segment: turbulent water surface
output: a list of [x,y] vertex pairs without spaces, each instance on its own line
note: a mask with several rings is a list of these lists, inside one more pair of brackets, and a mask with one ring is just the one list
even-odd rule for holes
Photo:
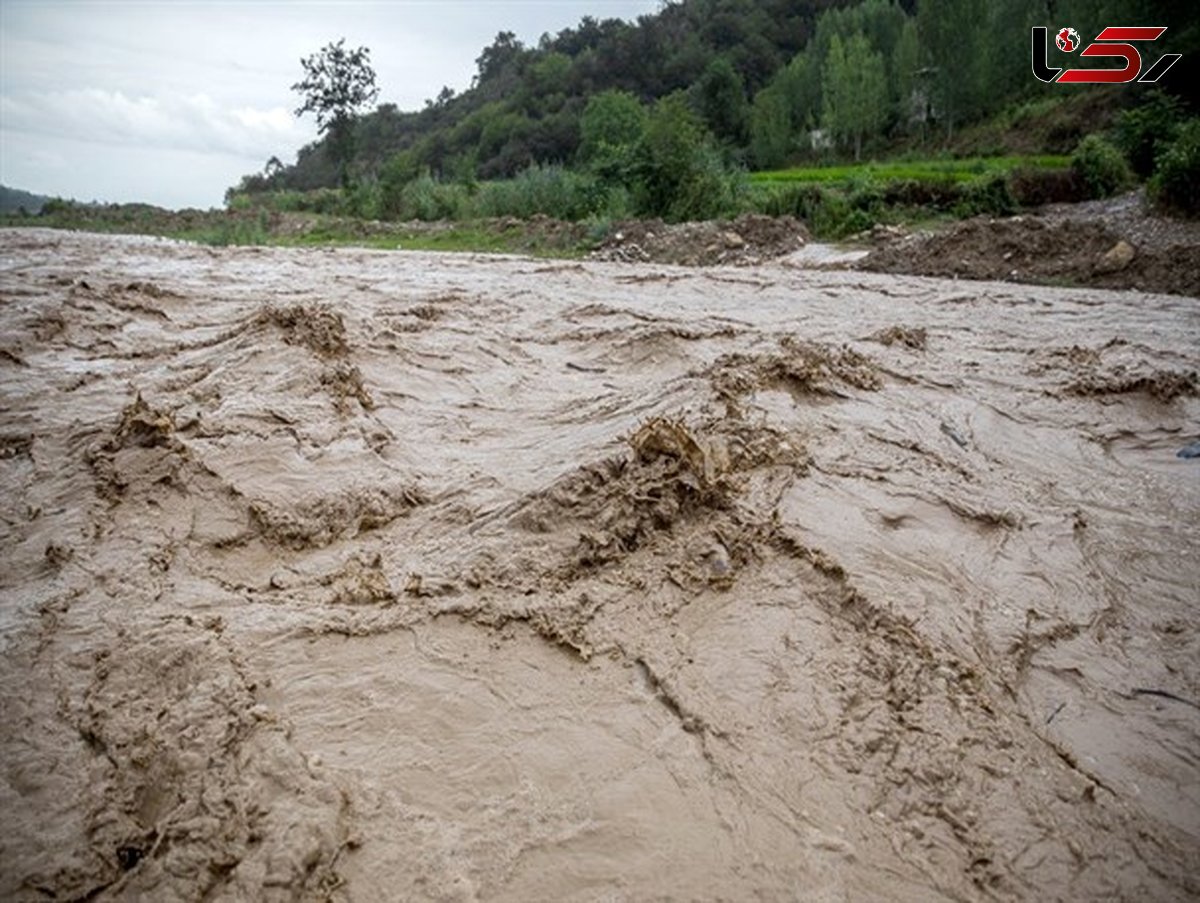
[[1177,456],[1200,432],[1200,305],[1192,298],[809,270],[796,263],[708,269],[344,250],[211,249],[156,240],[8,229],[0,234],[0,813],[0,897],[9,898],[590,900],[633,899],[1195,899],[1200,845],[1200,459]]

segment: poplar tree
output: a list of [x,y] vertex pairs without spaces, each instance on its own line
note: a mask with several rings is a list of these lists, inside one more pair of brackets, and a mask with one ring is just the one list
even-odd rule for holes
[[873,49],[867,38],[860,33],[851,36],[845,43],[836,34],[832,37],[824,68],[822,81],[824,101],[823,125],[839,143],[852,143],[856,160],[860,160],[863,138],[881,128],[886,121],[888,96],[883,57]]

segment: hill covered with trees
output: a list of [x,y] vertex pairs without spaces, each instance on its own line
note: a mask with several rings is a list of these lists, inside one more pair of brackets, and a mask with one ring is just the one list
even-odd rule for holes
[[[1182,0],[670,0],[634,23],[590,18],[528,47],[505,31],[478,55],[472,86],[460,94],[446,87],[420,110],[405,112],[388,102],[355,119],[348,180],[329,137],[302,148],[292,166],[273,158],[262,173],[246,176],[231,195],[332,188],[344,181],[370,190],[375,213],[394,213],[403,190],[420,179],[468,186],[559,166],[589,173],[588,191],[628,191],[627,209],[676,218],[705,212],[680,196],[702,200],[723,193],[722,175],[737,169],[769,169],[805,159],[854,158],[883,149],[944,146],[967,128],[1018,104],[1060,106],[1078,100],[1078,122],[1037,133],[1038,151],[1070,152],[1088,127],[1089,95],[1102,94],[1108,106],[1134,103],[1149,90],[1144,86],[1092,87],[1041,84],[1030,74],[1030,26],[1071,26],[1087,37],[1109,24],[1168,24],[1171,50],[1185,56],[1160,85],[1193,101],[1196,48],[1200,50],[1200,22]],[[972,147],[975,152],[992,153],[1006,149],[1001,135],[994,147]],[[1005,128],[1017,135],[1021,123],[1008,122]]]
[[30,214],[36,214],[41,210],[49,198],[16,188],[0,185],[0,214],[17,213],[21,211]]

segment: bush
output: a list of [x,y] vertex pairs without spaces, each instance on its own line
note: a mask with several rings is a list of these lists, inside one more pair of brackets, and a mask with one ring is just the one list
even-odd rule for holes
[[1200,216],[1200,119],[1192,119],[1178,129],[1177,138],[1159,153],[1154,174],[1149,185],[1151,195],[1160,205],[1190,217]]
[[59,197],[49,199],[44,203],[41,211],[41,215],[49,217],[55,215],[73,213],[77,205],[74,201],[64,199]]
[[869,228],[878,217],[885,206],[885,190],[881,184],[868,178],[856,178],[847,187],[849,206],[856,211],[860,211],[867,217],[871,219],[864,228]]
[[284,190],[256,192],[227,192],[225,198],[227,209],[232,212],[241,212],[253,210],[265,210],[273,212],[308,212],[324,214],[337,214],[343,212],[346,201],[341,190],[330,188],[323,188],[306,191]]
[[393,182],[384,181],[381,185],[379,203],[379,213],[384,218],[391,219],[432,221],[446,219],[462,219],[468,208],[469,198],[467,190],[462,185],[442,183],[434,179],[427,172],[400,186]]
[[735,212],[739,193],[739,179],[725,168],[720,154],[713,146],[711,137],[688,106],[683,96],[677,93],[659,100],[650,115],[646,129],[635,155],[633,192],[637,214],[643,217],[662,217],[670,222],[711,219]]
[[198,243],[222,247],[233,245],[264,245],[269,243],[271,223],[271,216],[266,209],[260,207],[255,215],[227,216],[220,218],[213,226],[199,230],[193,237]]
[[1156,158],[1161,150],[1171,143],[1177,133],[1181,116],[1181,104],[1177,99],[1160,91],[1150,93],[1145,101],[1136,108],[1123,111],[1117,119],[1116,134],[1116,144],[1124,153],[1134,172],[1145,179],[1154,172]]
[[1010,189],[1007,174],[996,172],[972,180],[961,188],[961,199],[954,209],[961,216],[969,216],[983,214],[995,216],[1007,216],[1016,212],[1018,205]]
[[883,193],[884,203],[890,206],[928,207],[937,210],[950,210],[961,200],[961,192],[957,184],[949,179],[905,179],[907,180],[889,182],[885,187]]
[[575,221],[603,211],[606,205],[606,193],[593,177],[567,170],[560,166],[546,166],[534,165],[524,170],[512,179],[488,183],[482,187],[475,201],[476,208],[481,215],[493,217],[510,216],[525,219],[541,214],[563,220]]
[[865,210],[855,209],[842,191],[813,184],[800,184],[776,189],[758,200],[756,212],[772,216],[790,215],[802,220],[817,239],[838,239],[871,227],[874,223],[871,217]]
[[694,151],[685,178],[681,179],[675,196],[665,212],[668,221],[699,221],[716,219],[732,215],[737,211],[739,197],[742,192],[739,176],[726,169],[720,153],[710,145],[705,144]]
[[1081,140],[1072,157],[1071,167],[1085,187],[1089,198],[1105,198],[1113,195],[1132,184],[1132,175],[1124,158],[1115,147],[1099,135],[1092,134]]
[[378,182],[359,182],[349,189],[344,197],[342,207],[343,211],[351,216],[363,219],[372,220],[379,219],[381,212],[381,191]]

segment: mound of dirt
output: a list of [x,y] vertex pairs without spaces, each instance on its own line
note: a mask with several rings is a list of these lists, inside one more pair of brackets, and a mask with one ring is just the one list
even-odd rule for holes
[[937,233],[920,233],[876,247],[857,266],[865,270],[929,276],[1042,283],[1053,282],[1111,288],[1128,288],[1176,294],[1200,295],[1200,240],[1184,240],[1165,245],[1139,241],[1116,230],[1116,224],[1100,218],[1092,219],[1025,215],[1006,218],[974,218]]
[[809,240],[809,233],[802,223],[791,217],[778,218],[754,214],[744,214],[731,221],[666,224],[660,220],[635,220],[617,223],[604,243],[590,255],[592,259],[631,262],[651,262],[693,266],[718,265],[751,265],[788,254],[803,246]]

